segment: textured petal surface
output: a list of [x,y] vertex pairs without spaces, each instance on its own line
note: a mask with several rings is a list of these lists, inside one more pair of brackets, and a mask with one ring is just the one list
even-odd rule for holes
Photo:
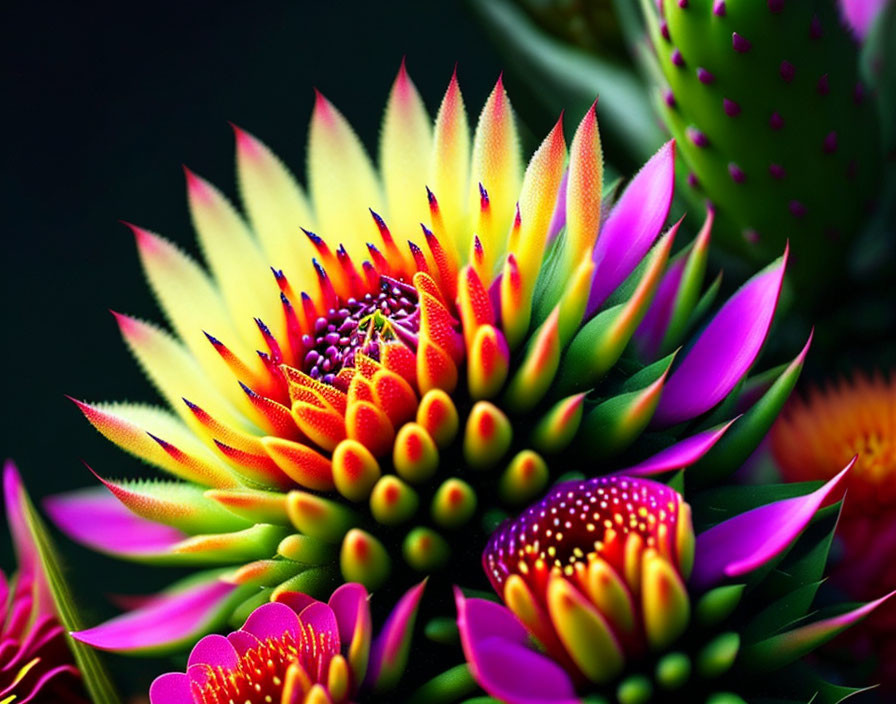
[[648,476],[687,467],[695,463],[707,453],[724,434],[734,420],[721,426],[704,431],[679,442],[636,465],[623,470],[618,473],[633,476]]

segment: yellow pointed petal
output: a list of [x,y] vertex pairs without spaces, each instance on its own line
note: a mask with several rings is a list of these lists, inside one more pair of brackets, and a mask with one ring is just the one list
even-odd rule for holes
[[579,263],[584,256],[589,256],[597,239],[600,222],[602,178],[602,152],[594,105],[593,104],[579,125],[570,148],[569,175],[567,186],[566,215],[567,220],[566,243],[566,264],[568,269]]
[[421,98],[403,63],[392,87],[385,114],[380,142],[379,161],[388,207],[388,223],[392,233],[398,242],[422,239],[420,223],[430,223],[429,208],[426,192],[429,160],[432,149],[432,125]]
[[359,262],[367,257],[366,242],[380,242],[379,233],[368,209],[386,215],[380,185],[370,160],[357,136],[342,114],[321,94],[317,94],[309,132],[308,157],[308,181],[310,193],[319,228],[318,234],[332,245],[344,244],[350,255]]
[[306,237],[302,235],[300,228],[315,231],[317,227],[305,195],[293,175],[278,157],[263,143],[242,129],[234,126],[236,142],[237,172],[240,195],[250,223],[262,246],[268,262],[277,269],[282,269],[293,287],[298,291],[311,290],[315,281],[311,259],[316,253]]
[[558,198],[566,161],[566,143],[563,135],[562,120],[558,120],[556,125],[532,157],[526,170],[519,200],[521,227],[518,245],[514,250],[522,279],[523,290],[527,299],[531,298],[537,276],[542,264],[548,230]]
[[464,103],[455,73],[443,99],[435,122],[431,163],[429,171],[430,187],[437,198],[446,230],[454,236],[454,249],[463,256],[467,254],[472,233],[467,200],[470,165],[470,138],[469,127]]
[[491,222],[487,225],[482,223],[475,229],[482,239],[487,259],[484,270],[492,275],[496,263],[505,250],[509,233],[512,225],[522,180],[522,165],[519,141],[512,109],[500,78],[483,108],[476,130],[473,143],[469,194],[471,212],[480,212],[480,183],[488,193],[489,209]]
[[244,342],[233,324],[226,306],[216,286],[199,264],[168,240],[141,228],[130,226],[134,233],[142,265],[155,296],[176,333],[219,390],[235,406],[245,412],[252,412],[246,396],[235,382],[233,373],[206,337],[204,330],[228,341],[228,348],[241,359],[249,361],[259,373],[264,372],[252,348]]
[[239,428],[247,428],[248,423],[223,396],[216,392],[201,368],[183,345],[166,332],[152,324],[119,314],[115,314],[122,336],[143,370],[169,404],[191,428],[204,437],[204,430],[181,399],[186,398],[202,407],[221,422]]
[[254,320],[255,316],[263,319],[278,339],[284,339],[284,326],[278,286],[266,260],[242,218],[229,201],[209,183],[185,168],[190,212],[204,257],[208,263],[229,310],[234,324],[247,344],[256,347],[260,338]]

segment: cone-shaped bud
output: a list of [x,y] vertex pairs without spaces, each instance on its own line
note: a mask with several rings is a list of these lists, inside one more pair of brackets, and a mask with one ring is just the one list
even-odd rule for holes
[[401,427],[396,437],[393,449],[393,464],[398,475],[412,483],[420,483],[426,481],[434,475],[438,466],[439,454],[435,442],[425,428],[418,423],[411,422]]
[[734,610],[740,602],[743,595],[745,585],[737,584],[717,587],[705,593],[696,604],[695,611],[697,622],[704,626],[713,626],[725,620]]
[[314,490],[327,491],[334,488],[334,484],[330,460],[306,445],[277,437],[266,437],[261,439],[261,443],[268,454],[283,472],[301,486]]
[[504,395],[504,404],[512,410],[519,413],[529,411],[540,401],[547,391],[557,372],[560,360],[561,344],[558,325],[560,310],[559,305],[532,336],[523,358]]
[[509,367],[509,350],[502,332],[492,325],[482,325],[477,330],[470,346],[467,370],[468,374],[468,384],[470,395],[474,400],[492,398],[501,390],[507,378]]
[[331,562],[336,557],[336,548],[334,544],[315,539],[305,535],[293,534],[283,539],[278,546],[277,554],[294,562],[315,565]]
[[378,522],[387,525],[394,525],[402,523],[410,519],[417,510],[419,503],[419,497],[413,489],[398,477],[394,475],[385,475],[379,479],[372,491],[370,497],[370,507],[371,513]]
[[464,456],[469,465],[477,469],[486,469],[496,464],[508,450],[512,441],[512,427],[508,418],[499,408],[487,401],[480,401],[473,406],[467,419],[463,444]]
[[720,676],[732,667],[740,648],[740,635],[735,632],[726,632],[717,636],[703,647],[697,656],[696,663],[696,669],[701,676],[708,679]]
[[634,675],[627,678],[621,682],[616,691],[616,696],[619,704],[647,704],[651,699],[653,692],[653,688],[652,684],[648,678],[642,675]]
[[466,524],[472,517],[475,512],[477,504],[476,492],[465,482],[457,478],[452,478],[445,481],[436,491],[432,501],[431,511],[433,519],[438,525],[447,528],[457,528]]
[[532,434],[532,443],[535,448],[546,453],[557,453],[566,448],[576,435],[582,422],[585,393],[579,393],[568,397],[556,403],[537,423]]
[[662,650],[675,641],[686,629],[690,616],[690,606],[686,588],[680,576],[671,564],[651,548],[644,552],[642,572],[642,607],[645,629],[649,643],[654,650]]
[[351,530],[346,534],[342,543],[340,554],[340,567],[343,578],[348,582],[359,582],[369,589],[374,590],[384,583],[391,571],[391,563],[388,553],[380,541],[365,531],[356,528]]
[[280,492],[245,489],[222,489],[206,490],[204,496],[224,506],[227,510],[236,515],[257,523],[271,523],[282,524],[288,520],[286,508],[286,495]]
[[290,519],[294,526],[305,535],[329,542],[338,542],[352,526],[357,523],[356,517],[350,510],[338,503],[301,491],[292,491],[287,496],[287,511]]
[[377,460],[367,448],[356,440],[345,439],[336,448],[332,456],[333,478],[336,488],[342,496],[356,503],[367,499],[374,486],[381,476],[381,471]]
[[519,518],[503,523],[492,536],[482,558],[485,570],[497,592],[535,639],[559,662],[572,662],[590,681],[607,682],[624,669],[627,656],[639,655],[647,649],[663,649],[682,635],[690,620],[690,603],[683,579],[692,557],[693,532],[689,507],[675,490],[654,481],[618,476],[558,484],[543,500],[529,507]]
[[657,663],[655,673],[655,678],[660,687],[667,690],[674,690],[680,688],[687,682],[691,675],[692,665],[690,658],[686,654],[679,652],[673,652],[662,657]]
[[542,492],[549,479],[549,470],[546,462],[539,454],[531,450],[522,450],[512,459],[502,474],[499,485],[499,493],[503,501],[512,505],[522,505],[529,501]]
[[437,570],[446,564],[451,554],[451,548],[447,541],[437,532],[427,527],[417,527],[408,533],[403,543],[402,552],[407,563],[416,570],[427,573]]
[[433,389],[423,395],[417,411],[417,421],[429,434],[440,448],[446,447],[454,440],[459,428],[459,418],[457,410],[450,396],[444,391],[440,389]]

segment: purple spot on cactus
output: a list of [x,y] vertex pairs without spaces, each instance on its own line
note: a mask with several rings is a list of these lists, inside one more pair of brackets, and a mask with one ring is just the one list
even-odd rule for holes
[[772,129],[776,131],[781,130],[784,126],[784,121],[782,117],[778,112],[774,112],[770,117],[769,124]]
[[742,111],[738,103],[734,101],[727,98],[723,98],[723,107],[725,114],[731,117],[735,117]]
[[816,89],[819,95],[827,95],[830,89],[829,86],[829,81],[828,74],[824,74],[818,81]]
[[743,230],[742,235],[746,241],[750,244],[754,245],[758,243],[760,239],[759,233],[754,229],[748,228]]
[[823,32],[821,22],[817,14],[813,16],[810,25],[809,38],[815,40],[820,38],[823,36]]
[[681,53],[679,49],[675,48],[672,53],[670,58],[673,64],[679,67],[684,67],[685,63]]
[[715,0],[713,8],[713,13],[717,16],[726,16],[726,7],[725,0]]
[[678,2],[678,6],[683,9],[687,8],[689,3],[688,4],[688,0],[679,0]]
[[838,145],[838,140],[836,131],[832,131],[826,135],[823,144],[823,149],[824,153],[829,154],[836,152]]
[[857,82],[854,87],[853,94],[853,99],[855,104],[860,104],[864,101],[866,93],[864,85],[860,82]]
[[745,175],[742,169],[736,164],[736,163],[732,162],[728,164],[728,170],[730,175],[732,179],[735,183],[743,183],[745,179]]
[[784,0],[768,0],[768,7],[771,12],[776,14],[781,12],[784,7]]
[[855,159],[850,159],[847,168],[846,173],[847,179],[851,181],[856,179],[857,173],[857,163]]
[[699,81],[705,84],[709,84],[713,82],[715,78],[713,74],[707,70],[701,67],[698,67],[697,72],[697,76]]
[[709,141],[705,134],[695,127],[688,127],[686,131],[687,137],[694,145],[700,148],[708,147]]
[[786,60],[781,62],[779,69],[780,76],[785,82],[790,83],[794,79],[795,73],[795,68],[793,64]]
[[791,200],[788,206],[790,212],[794,217],[801,218],[805,216],[807,212],[805,205],[799,201],[795,200]]
[[671,90],[666,90],[664,93],[664,101],[668,107],[673,108],[676,106],[676,100],[674,95]]
[[696,176],[693,172],[689,172],[687,176],[687,182],[689,186],[693,188],[698,188],[699,182]]
[[660,25],[660,32],[662,36],[665,40],[670,41],[670,34],[667,21],[663,20]]
[[732,32],[732,44],[734,50],[740,53],[747,53],[752,47],[751,42],[736,32]]
[[786,177],[786,171],[782,165],[776,163],[772,163],[769,167],[769,172],[771,176],[775,179],[780,180]]

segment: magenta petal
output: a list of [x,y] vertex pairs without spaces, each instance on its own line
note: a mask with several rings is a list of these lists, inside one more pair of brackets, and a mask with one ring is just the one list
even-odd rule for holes
[[459,589],[455,587],[455,599],[457,611],[457,622],[464,651],[469,655],[481,641],[494,637],[500,637],[508,641],[524,644],[529,642],[528,633],[521,623],[507,607],[484,599],[472,598],[468,599],[464,597]]
[[567,191],[569,172],[567,168],[564,172],[560,185],[554,210],[548,230],[546,243],[548,245],[552,244],[560,232],[566,226],[566,213]]
[[650,476],[687,467],[697,462],[714,446],[736,419],[707,430],[685,439],[673,445],[632,467],[619,471],[618,474],[633,476]]
[[30,569],[34,567],[37,556],[37,550],[26,522],[22,505],[24,494],[24,488],[18,470],[13,462],[7,461],[4,466],[3,475],[3,490],[8,523],[20,568],[26,567]]
[[149,693],[150,704],[193,704],[192,696],[190,690],[189,679],[185,673],[167,673],[156,678],[151,685]]
[[258,638],[251,634],[241,630],[228,634],[227,639],[231,644],[238,655],[242,656],[251,649],[256,649],[263,644]]
[[662,278],[652,302],[634,335],[641,356],[646,359],[654,359],[660,349],[672,315],[676,297],[678,293],[687,261],[684,257],[671,263]]
[[368,602],[369,595],[365,587],[358,583],[349,583],[341,586],[333,592],[328,603],[335,615],[338,625],[340,640],[345,643],[351,643],[358,621],[364,618],[367,630],[371,630],[371,621]]
[[45,500],[46,511],[61,530],[75,540],[95,550],[122,557],[145,558],[169,553],[172,546],[188,537],[185,533],[173,528],[147,520],[133,514],[113,495],[104,486],[51,497]]
[[629,276],[646,254],[661,231],[668,215],[674,188],[675,140],[665,144],[641,169],[635,176],[611,211],[599,234],[593,253],[593,259],[596,265],[593,283],[585,315],[591,316],[615,289]]
[[653,425],[668,426],[694,418],[716,405],[731,391],[752,366],[764,343],[775,312],[783,278],[788,254],[786,250],[781,258],[745,283],[724,305],[708,325],[692,348],[666,381],[653,421]]
[[287,605],[297,614],[301,613],[305,608],[314,603],[318,603],[318,601],[309,595],[299,592],[282,592],[275,597],[274,601]]
[[735,578],[752,572],[776,557],[789,547],[808,524],[817,511],[841,483],[855,463],[855,457],[842,471],[817,490],[809,494],[779,501],[747,511],[723,522],[697,536],[695,562],[692,581],[698,589],[708,588],[728,578]]
[[866,37],[875,19],[887,4],[888,0],[839,0],[842,18],[858,40],[863,41]]
[[213,577],[207,581],[192,585],[155,599],[146,607],[122,615],[95,627],[71,634],[78,640],[94,647],[104,650],[130,652],[148,652],[190,644],[214,626],[220,609],[237,587]]
[[329,634],[328,642],[332,645],[334,650],[338,651],[341,646],[339,634],[339,629],[336,617],[333,611],[328,605],[321,602],[315,602],[304,609],[299,615],[299,620],[303,626],[309,627],[316,634]]
[[382,629],[372,645],[366,683],[376,686],[382,678],[391,679],[406,665],[402,660],[407,655],[407,648],[418,608],[426,583],[423,581],[405,593],[389,615]]
[[286,632],[290,632],[295,640],[299,640],[300,627],[298,615],[290,608],[283,604],[274,602],[264,604],[253,611],[246,621],[241,630],[248,632],[263,641],[268,638],[280,640]]
[[188,667],[197,664],[202,664],[229,669],[239,667],[239,655],[229,640],[224,636],[217,634],[213,634],[204,637],[193,647],[188,660]]

